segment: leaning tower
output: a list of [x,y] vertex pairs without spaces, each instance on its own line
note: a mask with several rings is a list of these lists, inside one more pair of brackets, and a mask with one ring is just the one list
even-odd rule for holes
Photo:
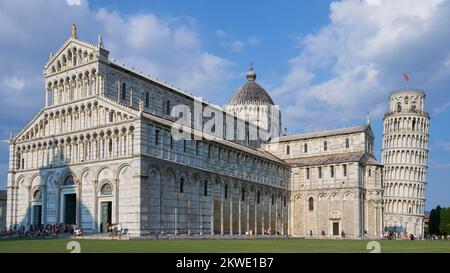
[[421,237],[423,236],[423,226],[427,170],[429,131],[430,116],[424,109],[425,93],[419,90],[404,89],[390,93],[390,111],[384,115],[384,126],[382,154],[382,160],[384,167],[383,185],[384,189],[384,222],[385,230],[401,233],[406,232]]

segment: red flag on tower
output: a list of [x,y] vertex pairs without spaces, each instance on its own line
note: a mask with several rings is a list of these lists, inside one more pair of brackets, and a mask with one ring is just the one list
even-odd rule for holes
[[409,81],[409,76],[405,73],[403,73],[403,80],[408,81]]

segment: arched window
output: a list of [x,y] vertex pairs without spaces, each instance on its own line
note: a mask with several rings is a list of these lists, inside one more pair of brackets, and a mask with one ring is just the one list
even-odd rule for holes
[[155,130],[155,145],[159,145],[160,133],[160,131],[159,130]]
[[181,178],[180,181],[180,193],[183,193],[184,191],[184,178]]
[[72,175],[69,175],[69,177],[68,175],[64,181],[64,186],[74,185],[75,183],[74,184],[74,179]]
[[102,196],[103,195],[111,195],[112,193],[112,188],[110,183],[105,183],[102,187],[100,192]]
[[286,147],[286,154],[289,155],[290,153],[290,147],[288,144]]
[[41,198],[40,190],[36,190],[33,195],[33,200],[40,200]]
[[112,150],[112,139],[109,139],[108,148],[109,155],[111,156]]
[[324,151],[327,151],[327,141],[324,141],[323,146],[324,144]]
[[257,194],[257,202],[259,205],[260,201],[260,191],[258,191]]
[[314,201],[313,197],[311,197],[308,199],[309,211],[313,211],[314,209]]
[[169,115],[170,115],[171,109],[171,104],[170,100],[167,100],[166,103],[166,114]]
[[397,112],[401,112],[401,108],[402,110],[401,105],[400,103],[397,103]]
[[413,102],[411,107],[411,111],[414,112],[416,112],[416,104],[417,103]]
[[245,201],[245,188],[242,188],[242,192],[241,199],[243,201]]
[[308,146],[306,142],[304,145],[304,153],[307,153],[308,151]]
[[228,195],[228,184],[225,184],[224,193],[224,198],[227,199]]
[[349,138],[346,138],[345,143],[345,147],[348,149],[350,145]]
[[148,108],[149,106],[149,100],[150,100],[149,96],[149,92],[146,92],[145,95],[145,107]]
[[121,100],[126,100],[126,84],[124,81],[121,86]]
[[205,180],[204,183],[204,196],[207,196],[208,190],[208,181]]

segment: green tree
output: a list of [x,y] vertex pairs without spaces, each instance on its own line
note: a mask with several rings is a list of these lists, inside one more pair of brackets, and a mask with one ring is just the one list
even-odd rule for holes
[[436,220],[436,210],[433,208],[430,213],[430,217],[428,227],[429,234],[436,234],[435,224]]
[[447,228],[450,223],[450,207],[446,207],[448,208],[442,208],[441,211],[440,216],[440,220],[439,229],[441,234],[449,234]]
[[439,226],[438,228],[440,232],[438,233],[440,234],[444,233],[446,230],[447,223],[446,220],[446,213],[447,209],[444,207],[445,208],[441,208],[439,216],[440,221],[439,222]]
[[436,208],[436,213],[435,218],[436,216],[436,222],[435,220],[434,225],[435,233],[437,234],[441,234],[439,227],[440,227],[440,217],[442,208],[438,205]]

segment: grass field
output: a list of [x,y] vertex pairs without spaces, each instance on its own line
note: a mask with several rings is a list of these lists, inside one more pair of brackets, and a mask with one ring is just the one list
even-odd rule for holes
[[[77,240],[80,244],[82,253],[101,252],[106,252],[111,253],[115,252],[124,253],[156,252],[169,253],[173,252],[198,253],[225,253],[229,252],[250,253],[263,253],[288,252],[300,253],[311,252],[318,253],[322,252],[343,253],[355,252],[366,253],[371,252],[366,248],[369,241],[363,240],[316,240],[294,239],[220,240],[99,240],[87,239],[85,240]],[[70,239],[15,239],[13,240],[0,240],[0,252],[27,253],[39,253],[43,252],[56,253],[67,253],[71,251],[65,248]],[[450,253],[450,241],[398,241],[380,240],[381,252],[411,253],[438,252],[443,252]]]

